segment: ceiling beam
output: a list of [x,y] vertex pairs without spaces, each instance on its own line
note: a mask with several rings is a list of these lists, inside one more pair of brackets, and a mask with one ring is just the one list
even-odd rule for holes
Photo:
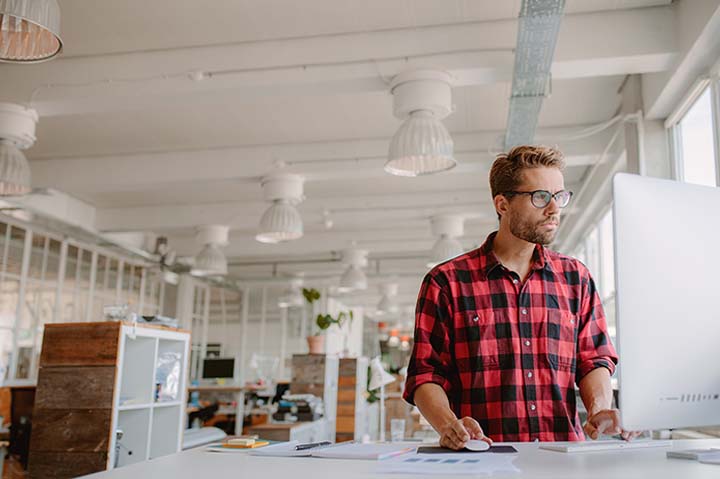
[[[483,179],[474,190],[452,190],[452,181],[442,183],[437,186],[445,189],[429,192],[372,194],[357,197],[337,196],[321,198],[309,198],[299,205],[299,211],[304,217],[306,231],[323,228],[323,211],[328,211],[335,226],[333,231],[352,226],[366,230],[385,224],[396,228],[409,222],[429,222],[430,217],[436,214],[460,214],[470,221],[492,221],[495,217],[488,187]],[[255,231],[261,216],[268,207],[267,203],[258,200],[234,202],[148,206],[98,209],[96,213],[96,226],[99,231],[147,231],[175,233],[205,224],[226,224],[239,233],[248,234]],[[566,187],[572,189],[577,185],[570,183]]]
[[[390,138],[253,146],[197,150],[187,150],[90,157],[54,157],[34,158],[30,153],[34,187],[50,187],[80,195],[98,193],[143,191],[167,186],[181,188],[186,184],[213,181],[259,184],[260,178],[276,169],[275,164],[279,161],[287,163],[287,171],[304,175],[307,181],[329,181],[347,178],[364,179],[387,177],[382,167],[386,160]],[[477,131],[452,134],[459,166],[450,174],[487,173],[503,135],[501,131]],[[569,167],[591,165],[602,152],[609,138],[607,134],[600,134],[577,141],[563,141],[564,137],[585,126],[550,128],[538,130],[537,139],[542,142],[561,145]]]
[[[159,108],[178,102],[227,102],[229,91],[239,92],[236,100],[254,102],[264,96],[335,94],[387,91],[389,78],[409,68],[440,68],[452,74],[456,86],[479,85],[510,81],[517,20],[487,21],[362,33],[337,34],[330,41],[325,36],[131,53],[100,56],[64,58],[22,69],[0,66],[3,83],[0,101],[26,102],[33,98],[33,106],[44,116],[72,115],[133,109]],[[672,65],[676,48],[672,25],[672,6],[618,10],[568,16],[564,22],[551,72],[555,79],[664,71]],[[214,72],[209,78],[196,82],[187,75],[193,71]],[[49,78],[55,86],[47,87]]]

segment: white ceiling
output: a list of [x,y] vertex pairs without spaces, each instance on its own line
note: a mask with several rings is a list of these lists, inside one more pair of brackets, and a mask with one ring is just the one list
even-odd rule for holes
[[[340,274],[338,264],[282,264],[282,260],[306,257],[326,258],[355,240],[375,258],[406,256],[409,260],[382,259],[379,274],[403,274],[401,290],[407,303],[413,300],[425,269],[423,258],[433,243],[428,217],[445,211],[468,215],[464,245],[469,248],[479,244],[495,225],[487,184],[487,172],[507,119],[519,0],[369,0],[214,0],[210,3],[185,0],[61,0],[63,56],[51,62],[29,66],[0,65],[0,101],[31,103],[41,114],[36,144],[29,152],[35,186],[60,189],[97,207],[98,227],[109,231],[144,230],[167,235],[180,254],[193,255],[200,247],[193,242],[194,226],[217,222],[231,224],[231,274],[241,278],[270,276],[275,261],[279,274],[304,270],[310,275]],[[627,75],[666,72],[678,61],[671,0],[568,0],[555,56],[551,96],[543,103],[538,132],[545,142],[557,144],[569,155],[566,183],[577,190],[607,142],[606,134],[573,142],[560,140],[566,133],[613,118],[620,104],[619,89]],[[460,167],[446,174],[414,179],[391,177],[381,171],[388,144],[400,122],[394,117],[386,80],[404,69],[421,66],[447,69],[458,79],[452,95],[456,110],[445,122],[455,140]],[[264,209],[258,178],[273,171],[278,160],[290,163],[289,169],[307,176],[306,201],[300,205],[307,233],[300,241],[282,245],[262,245],[253,240],[255,226]],[[212,77],[198,82],[187,78],[188,71],[216,72]],[[329,211],[335,227],[327,231],[322,223],[324,209]],[[251,261],[268,262],[258,266],[240,266]],[[374,302],[378,296],[374,288],[366,294]]]

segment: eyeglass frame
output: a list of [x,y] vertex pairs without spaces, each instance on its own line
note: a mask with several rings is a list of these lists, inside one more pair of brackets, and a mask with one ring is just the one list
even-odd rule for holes
[[[573,192],[569,190],[562,189],[555,193],[554,194],[547,190],[536,190],[528,192],[524,191],[508,191],[501,193],[504,196],[508,197],[520,195],[530,195],[531,203],[533,206],[539,209],[546,208],[554,198],[558,206],[558,207],[562,209],[568,206],[573,196]],[[536,193],[544,193],[548,194],[550,199],[543,206],[539,206],[532,200]],[[567,203],[563,206],[561,206],[558,200],[557,195],[562,193],[567,193],[569,194]]]

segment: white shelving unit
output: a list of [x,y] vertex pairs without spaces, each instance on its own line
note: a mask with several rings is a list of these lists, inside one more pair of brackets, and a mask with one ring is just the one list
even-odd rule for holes
[[[136,327],[123,325],[119,341],[118,368],[114,398],[110,452],[109,468],[120,467],[181,451],[182,435],[186,421],[185,410],[187,387],[189,344],[190,334],[182,332],[145,327]],[[180,358],[176,393],[175,397],[157,398],[157,384],[159,380],[159,362],[168,354],[176,354]],[[122,438],[118,440],[117,430],[124,432]]]

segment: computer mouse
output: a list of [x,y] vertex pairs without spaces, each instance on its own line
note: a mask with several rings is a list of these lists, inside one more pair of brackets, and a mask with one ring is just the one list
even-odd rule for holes
[[465,448],[473,452],[489,450],[490,446],[486,441],[480,440],[471,440],[466,441]]

